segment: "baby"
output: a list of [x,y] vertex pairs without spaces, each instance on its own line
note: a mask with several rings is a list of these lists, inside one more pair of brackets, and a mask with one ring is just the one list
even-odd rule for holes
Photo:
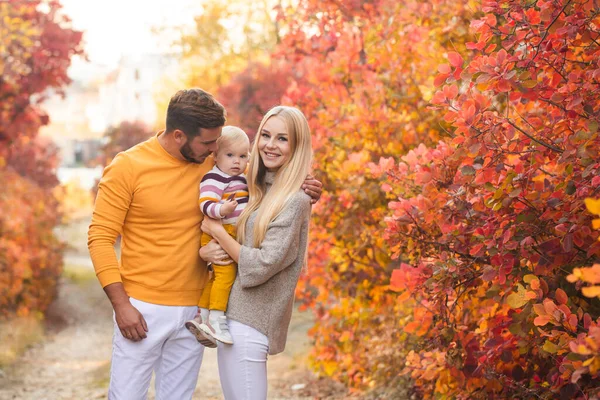
[[[221,137],[217,141],[217,150],[215,154],[216,165],[205,175],[200,184],[200,194],[199,203],[202,213],[207,217],[218,219],[222,219],[223,226],[232,237],[236,237],[236,222],[248,202],[248,190],[247,183],[244,173],[248,162],[250,142],[247,135],[242,129],[232,126],[227,126],[223,128]],[[204,289],[199,305],[200,315],[194,319],[186,322],[185,327],[195,335],[199,342],[208,347],[216,347],[216,340],[228,344],[234,344],[229,331],[225,313],[231,288],[234,282],[237,271],[237,265],[233,261],[226,265],[209,265],[209,280]],[[213,239],[208,234],[203,233],[201,239],[201,246],[205,245]]]

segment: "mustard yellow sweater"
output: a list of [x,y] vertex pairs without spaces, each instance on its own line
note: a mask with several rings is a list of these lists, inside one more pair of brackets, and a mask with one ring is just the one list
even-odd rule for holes
[[[142,301],[163,305],[197,305],[207,277],[205,263],[198,255],[201,233],[202,214],[198,206],[199,184],[204,174],[214,166],[212,157],[200,165],[184,162],[170,155],[158,142],[159,132],[156,136],[118,155],[105,169],[100,182],[91,224],[88,233],[88,246],[97,276],[103,287],[121,281],[128,295]],[[119,264],[114,249],[115,240],[121,234],[121,259]]]

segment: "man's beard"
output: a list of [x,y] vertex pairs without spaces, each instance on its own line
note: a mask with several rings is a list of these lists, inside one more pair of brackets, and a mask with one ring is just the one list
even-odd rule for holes
[[199,164],[203,163],[210,153],[209,153],[202,156],[201,155],[202,161],[200,161],[196,158],[194,157],[194,153],[190,145],[186,142],[179,150],[181,155],[183,156],[185,160],[191,163]]

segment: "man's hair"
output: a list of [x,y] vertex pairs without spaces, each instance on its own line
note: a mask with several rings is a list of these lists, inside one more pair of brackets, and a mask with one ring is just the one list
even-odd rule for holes
[[229,148],[233,145],[241,144],[245,144],[249,147],[250,146],[249,139],[247,135],[241,128],[233,126],[225,126],[222,131],[221,136],[217,140],[217,153],[220,149]]
[[167,110],[166,123],[166,132],[172,132],[177,129],[183,131],[190,140],[200,134],[200,128],[207,129],[217,128],[223,126],[226,120],[226,113],[225,109],[210,93],[198,88],[180,90],[171,97]]

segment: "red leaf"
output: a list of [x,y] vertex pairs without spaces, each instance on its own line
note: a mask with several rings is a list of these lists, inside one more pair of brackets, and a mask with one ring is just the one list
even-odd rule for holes
[[565,235],[563,239],[562,246],[563,244],[563,249],[566,253],[570,253],[573,249],[573,234],[569,233],[570,234]]
[[450,74],[452,70],[451,71],[451,67],[447,64],[440,64],[438,67],[438,72],[440,72],[442,74]]
[[469,254],[472,256],[476,256],[480,253],[484,246],[484,244],[478,244],[470,249]]
[[456,52],[449,52],[448,55],[448,61],[449,59],[451,65],[455,67],[460,67],[462,66],[464,61],[460,54],[459,54]]
[[434,86],[441,86],[445,82],[449,75],[450,74],[438,74],[434,79]]
[[558,288],[555,293],[555,297],[559,304],[564,304],[566,305],[568,301],[568,297],[566,294],[563,289]]

